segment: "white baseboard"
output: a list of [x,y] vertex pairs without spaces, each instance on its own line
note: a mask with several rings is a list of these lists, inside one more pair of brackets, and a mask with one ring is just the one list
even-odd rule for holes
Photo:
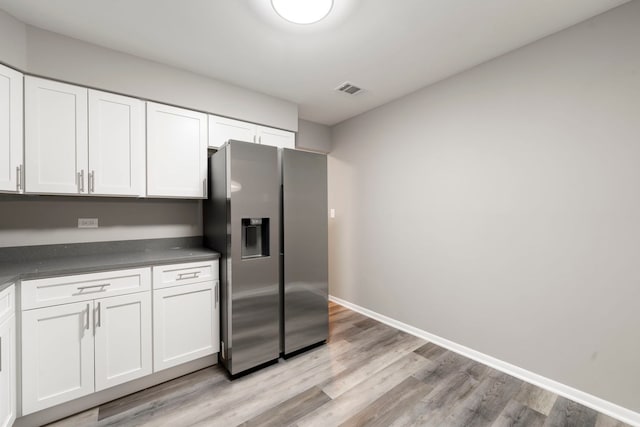
[[329,300],[385,324],[415,336],[426,340],[512,376],[569,399],[633,426],[640,427],[640,413],[625,408],[587,393],[524,369],[488,355],[443,338],[368,309],[330,295]]

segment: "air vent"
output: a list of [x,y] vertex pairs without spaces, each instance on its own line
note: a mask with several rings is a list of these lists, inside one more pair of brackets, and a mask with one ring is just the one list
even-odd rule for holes
[[351,95],[355,95],[360,93],[364,91],[362,88],[356,86],[349,82],[344,82],[334,90],[345,93]]

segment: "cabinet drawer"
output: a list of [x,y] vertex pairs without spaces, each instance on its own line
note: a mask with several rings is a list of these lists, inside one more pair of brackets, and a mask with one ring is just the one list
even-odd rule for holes
[[151,290],[151,279],[150,268],[133,269],[68,276],[23,281],[21,286],[22,308],[24,310],[73,302],[92,300],[98,298],[120,295]]
[[214,280],[218,280],[218,260],[213,261],[208,261],[168,265],[153,267],[153,288],[157,289],[188,284]]
[[0,293],[0,323],[11,317],[15,312],[15,301],[14,292],[15,286],[11,285]]

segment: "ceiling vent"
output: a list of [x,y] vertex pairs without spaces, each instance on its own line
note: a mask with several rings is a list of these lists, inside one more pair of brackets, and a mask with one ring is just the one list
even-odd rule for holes
[[356,86],[349,82],[344,82],[335,89],[336,91],[345,93],[351,95],[355,95],[360,93],[364,91],[362,88]]

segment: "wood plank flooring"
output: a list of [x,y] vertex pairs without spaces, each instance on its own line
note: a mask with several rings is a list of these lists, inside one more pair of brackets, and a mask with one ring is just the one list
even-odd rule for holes
[[57,427],[96,426],[339,426],[464,426],[623,427],[627,425],[588,408],[483,365],[332,303],[330,307],[330,338],[326,344],[231,382],[221,367],[208,368],[122,398],[50,425]]

